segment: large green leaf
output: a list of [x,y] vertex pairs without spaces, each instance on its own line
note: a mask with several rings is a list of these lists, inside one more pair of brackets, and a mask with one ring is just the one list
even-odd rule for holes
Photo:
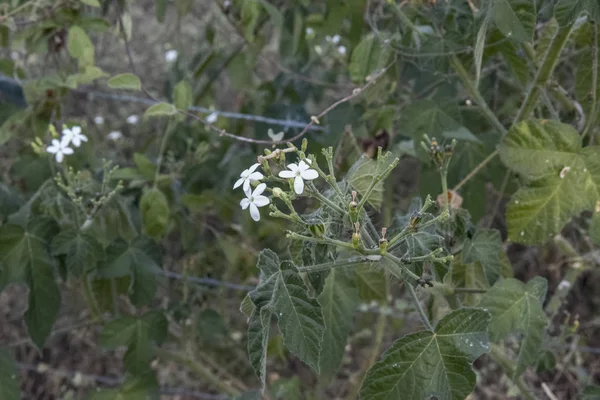
[[[445,275],[444,282],[454,287],[467,288],[486,290],[490,287],[489,283],[485,275],[483,265],[479,262],[463,263],[461,255],[457,255],[454,259],[451,266],[450,273]],[[466,293],[458,295],[463,305],[474,306],[480,301],[482,295],[478,293]]]
[[128,243],[120,239],[113,242],[106,250],[106,262],[99,267],[99,275],[105,278],[114,278],[129,275],[132,277],[132,284],[130,296],[135,305],[148,304],[152,299],[156,289],[155,274],[161,271],[159,264],[160,256],[158,247],[149,239],[145,237],[139,237]]
[[20,400],[20,387],[18,374],[14,363],[8,351],[4,350],[0,348],[0,400]]
[[319,302],[323,308],[323,315],[325,323],[325,329],[319,363],[320,376],[326,379],[332,378],[337,371],[341,363],[350,330],[352,326],[353,316],[360,300],[358,290],[355,283],[352,269],[339,269],[332,269],[326,279],[324,288],[318,298]]
[[375,70],[380,64],[380,59],[382,52],[382,47],[374,34],[370,34],[361,41],[352,52],[350,64],[348,68],[352,81],[359,83],[363,83],[368,75],[375,71]]
[[366,302],[375,300],[384,301],[386,300],[386,278],[384,270],[382,268],[378,268],[368,263],[364,264],[359,264],[354,268],[356,285],[358,289],[360,299]]
[[489,351],[487,329],[491,317],[485,310],[470,308],[463,308],[452,312],[439,321],[434,331],[421,331],[404,337],[398,340],[384,353],[383,358],[370,369],[363,383],[360,394],[361,400],[420,400],[434,396],[439,400],[463,400],[472,392],[476,382],[476,376],[471,365],[478,357]]
[[565,26],[575,21],[584,10],[591,19],[597,23],[600,21],[600,3],[596,0],[558,0],[554,8],[554,15],[560,26]]
[[81,27],[77,26],[72,26],[69,30],[68,34],[67,45],[68,50],[71,56],[78,59],[82,65],[94,65],[94,47],[89,37]]
[[[374,160],[370,158],[366,155],[362,155],[360,159],[351,167],[346,176],[346,180],[352,188],[356,190],[360,196],[364,195],[375,177],[386,169],[394,160],[390,152],[386,152]],[[376,209],[380,208],[383,201],[384,185],[384,181],[380,180],[374,187],[367,201],[372,206]]]
[[536,11],[535,0],[492,0],[492,5],[491,12],[497,28],[507,37],[522,42],[528,42],[532,41],[535,28],[536,18]]
[[259,285],[250,293],[250,297],[255,306],[250,322],[248,333],[248,348],[251,361],[256,373],[261,378],[264,388],[266,361],[266,345],[268,338],[271,315],[275,316],[286,347],[300,359],[318,372],[319,368],[319,356],[325,328],[321,306],[316,299],[308,298],[308,289],[293,264],[288,261],[280,262],[276,254],[268,249],[262,251],[257,262],[257,266],[261,271],[261,277]]
[[98,262],[102,260],[104,256],[104,251],[100,243],[92,236],[81,231],[73,229],[68,229],[60,232],[52,241],[52,255],[65,255],[65,262],[69,272],[78,277],[85,271],[91,271],[95,269]]
[[502,242],[499,231],[494,229],[480,229],[475,234],[472,239],[466,239],[463,246],[462,260],[466,264],[479,261],[483,267],[484,273],[490,285],[493,285],[500,276],[503,268],[503,261],[500,254],[503,253]]
[[518,280],[510,278],[498,282],[484,295],[479,306],[489,311],[492,317],[489,329],[490,338],[495,341],[504,339],[511,333],[518,332],[524,335],[520,348],[514,378],[518,378],[529,366],[535,363],[542,348],[542,340],[545,330],[548,325],[548,319],[542,306],[547,290],[547,282],[544,278],[536,277],[526,284]]
[[162,191],[155,187],[146,191],[143,195],[140,201],[140,211],[142,215],[142,220],[145,233],[149,236],[157,239],[162,237],[167,231],[170,212],[169,206],[167,198]]
[[168,322],[163,314],[157,311],[151,311],[138,318],[128,316],[110,322],[105,325],[100,336],[100,342],[102,346],[109,349],[113,349],[120,346],[126,346],[128,349],[124,357],[124,363],[128,371],[135,375],[139,375],[147,373],[150,367],[150,362],[153,356],[152,347],[152,343],[159,345],[163,343],[167,336],[168,330]]

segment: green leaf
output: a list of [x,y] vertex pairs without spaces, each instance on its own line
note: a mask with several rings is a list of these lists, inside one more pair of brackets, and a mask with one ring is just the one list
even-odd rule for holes
[[148,236],[155,238],[160,238],[166,234],[169,221],[169,213],[170,213],[168,201],[165,195],[157,188],[155,187],[145,191],[140,201],[140,214],[141,212],[144,231]]
[[536,50],[536,61],[538,64],[541,63],[551,43],[554,36],[557,32],[559,28],[557,20],[553,18],[546,23],[545,23],[542,29],[541,29],[535,50]]
[[186,80],[181,80],[174,88],[173,95],[174,103],[175,107],[180,110],[186,110],[192,105],[193,97],[192,93],[192,89],[190,85]]
[[374,364],[368,372],[360,392],[360,400],[384,400],[389,399],[420,400],[434,396],[439,400],[463,400],[473,391],[476,381],[476,376],[471,366],[475,359],[491,349],[488,343],[487,328],[491,318],[488,312],[473,308],[464,308],[451,312],[438,323],[434,331],[421,331],[404,337],[396,341],[384,354],[381,360]]
[[380,63],[381,51],[382,47],[374,34],[369,34],[359,43],[353,51],[351,56],[351,60],[348,68],[352,81],[356,83],[364,83],[367,77],[376,70]]
[[269,15],[274,25],[278,26],[279,27],[283,27],[284,22],[284,18],[282,14],[278,9],[278,8],[273,5],[266,0],[258,0]]
[[115,278],[130,275],[132,278],[132,285],[130,295],[132,302],[136,305],[148,304],[153,299],[156,288],[156,279],[155,274],[162,270],[158,264],[160,258],[159,249],[152,241],[145,237],[139,237],[129,243],[117,238],[106,250],[106,262],[98,268],[98,272],[101,277],[110,278]]
[[511,333],[518,332],[524,335],[521,344],[515,372],[513,379],[517,378],[525,371],[527,367],[535,364],[542,347],[542,340],[544,332],[548,325],[548,319],[542,307],[547,289],[547,281],[543,278],[537,277],[530,280],[527,284],[512,278],[499,281],[484,295],[479,306],[489,311],[492,317],[489,329],[490,338],[495,341],[504,339]]
[[156,172],[156,167],[148,157],[141,153],[136,152],[133,156],[134,163],[135,163],[138,169],[140,174],[147,179],[153,180],[155,176]]
[[167,10],[168,0],[156,0],[156,16],[157,20],[159,23],[163,23],[165,18],[166,12]]
[[100,4],[98,0],[80,0],[81,2],[81,3],[94,7],[100,7]]
[[271,315],[275,316],[286,347],[301,360],[318,372],[319,368],[319,357],[325,326],[321,307],[317,300],[308,297],[308,289],[293,264],[288,261],[280,262],[276,254],[268,249],[262,251],[257,262],[257,266],[261,271],[261,277],[259,285],[248,294],[256,307],[251,317],[248,332],[248,348],[251,362],[264,387],[266,362],[266,346],[268,339]]
[[100,337],[100,342],[102,346],[108,349],[113,349],[125,345],[128,349],[124,357],[124,363],[128,371],[135,375],[139,375],[147,373],[150,367],[150,362],[153,356],[152,345],[154,343],[158,345],[162,344],[167,337],[168,329],[168,322],[163,313],[156,311],[151,311],[138,318],[128,316],[107,323],[102,330]]
[[355,275],[356,285],[359,292],[359,296],[362,301],[367,302],[375,300],[382,301],[386,301],[386,277],[383,269],[375,267],[370,264],[360,264],[355,267]]
[[[467,264],[462,261],[462,255],[457,255],[454,259],[451,266],[450,273],[445,275],[444,283],[450,284],[451,286],[461,288],[467,288],[487,290],[490,286],[488,281],[485,275],[483,266],[481,262],[476,262]],[[476,306],[483,295],[477,293],[466,293],[458,295],[463,305]]]
[[52,241],[52,255],[65,255],[65,261],[67,268],[74,276],[79,277],[84,271],[88,272],[94,270],[98,262],[103,259],[104,251],[100,243],[94,237],[79,230],[72,229],[68,229],[60,232]]
[[20,379],[15,365],[8,351],[0,348],[0,400],[20,400]]
[[92,293],[93,293],[98,308],[103,312],[114,312],[115,301],[118,301],[118,297],[123,295],[127,296],[132,280],[128,275],[123,277],[110,279],[96,279],[91,282]]
[[588,15],[590,20],[595,21],[596,23],[600,22],[600,4],[595,0],[558,0],[555,5],[554,10],[554,15],[560,26],[565,26],[575,21],[584,10]]
[[81,27],[77,26],[73,26],[69,29],[67,42],[67,46],[69,53],[73,58],[77,58],[82,65],[94,65],[94,47],[89,37]]
[[171,116],[177,114],[177,109],[171,104],[162,102],[153,105],[148,108],[144,113],[144,117],[167,116]]
[[107,84],[110,88],[114,89],[135,90],[141,90],[141,82],[139,78],[135,75],[131,73],[125,73],[116,75],[107,80]]
[[318,298],[323,310],[325,329],[319,361],[320,376],[327,380],[334,377],[341,363],[350,330],[352,327],[353,317],[360,300],[358,292],[351,269],[339,269],[332,269],[326,279],[324,288]]
[[600,246],[600,203],[597,207],[597,211],[593,214],[591,221],[589,232],[590,237],[595,244]]
[[114,389],[106,389],[98,391],[91,390],[92,394],[87,398],[90,400],[157,400],[159,396],[159,385],[153,373],[144,373],[143,375],[137,376],[131,376],[127,378],[120,388]]
[[485,42],[488,26],[488,20],[489,19],[485,18],[482,23],[479,29],[477,34],[474,52],[474,58],[476,73],[475,84],[478,85],[480,80],[482,64],[483,57],[485,46]]
[[[364,195],[375,177],[386,170],[388,166],[392,164],[394,159],[389,151],[374,160],[363,154],[360,159],[351,167],[346,176],[347,182],[357,191],[360,196]],[[367,201],[373,207],[378,210],[381,206],[383,201],[384,181],[382,180],[376,184]]]
[[502,241],[499,231],[494,229],[479,229],[475,234],[472,239],[465,240],[463,247],[462,259],[466,264],[478,261],[482,264],[484,273],[490,285],[493,285],[501,275],[502,265],[501,253],[503,253]]
[[582,392],[579,398],[581,400],[600,400],[600,387],[598,386],[586,386]]
[[534,0],[493,0],[491,13],[497,27],[505,36],[520,42],[532,41],[535,28],[536,16],[536,8]]
[[175,0],[175,5],[177,12],[177,14],[181,17],[182,17],[188,14],[193,4],[193,0]]

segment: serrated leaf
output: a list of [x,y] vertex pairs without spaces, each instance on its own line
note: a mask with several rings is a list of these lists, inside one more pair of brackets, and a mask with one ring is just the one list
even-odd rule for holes
[[193,98],[191,85],[186,81],[182,80],[174,87],[173,94],[173,98],[175,107],[180,110],[187,110],[192,104]]
[[600,4],[595,0],[558,0],[554,7],[554,15],[560,26],[565,26],[575,21],[584,10],[591,20],[597,23],[600,21]]
[[493,0],[491,12],[497,28],[507,37],[521,42],[532,41],[535,28],[536,16],[536,8],[534,0]]
[[139,318],[127,316],[107,323],[102,330],[100,337],[100,342],[102,346],[108,349],[113,349],[125,345],[128,349],[124,357],[124,363],[128,371],[135,375],[141,375],[147,373],[150,367],[149,364],[153,356],[152,347],[153,342],[159,345],[166,339],[168,330],[168,322],[163,314],[157,311],[149,311]]
[[421,331],[404,337],[396,341],[384,354],[381,360],[374,364],[368,372],[359,394],[362,400],[385,400],[389,399],[420,400],[434,396],[439,400],[464,400],[473,390],[477,380],[471,364],[480,356],[489,351],[487,328],[490,321],[490,314],[480,309],[464,308],[451,312],[438,323],[434,331]]
[[147,235],[153,238],[160,238],[165,235],[168,227],[170,210],[167,198],[158,188],[154,187],[144,192],[140,201],[140,214],[141,212],[144,231]]
[[81,27],[77,26],[73,26],[69,29],[67,41],[67,48],[70,54],[73,58],[77,58],[82,65],[94,65],[94,47],[89,37]]
[[8,351],[0,348],[0,400],[20,400],[20,379],[15,365]]
[[480,80],[482,64],[483,57],[485,46],[485,42],[488,26],[488,20],[489,19],[485,18],[482,23],[477,33],[475,46],[474,53],[474,59],[476,74],[475,80],[475,84],[478,85]]
[[[448,283],[455,287],[487,290],[490,286],[488,281],[485,275],[483,266],[480,262],[466,263],[462,262],[462,256],[458,255],[454,259],[451,266],[450,273],[446,274],[444,281],[444,283]],[[480,300],[482,295],[477,293],[466,293],[458,295],[462,303],[469,306],[475,306]]]
[[177,114],[177,109],[171,104],[163,102],[152,105],[144,112],[144,117],[168,116],[171,116]]
[[527,367],[535,364],[542,347],[542,340],[544,332],[548,325],[548,319],[542,306],[547,290],[547,281],[543,278],[537,277],[530,280],[527,284],[512,278],[499,281],[484,295],[479,306],[489,311],[492,317],[489,329],[490,338],[495,341],[504,339],[511,333],[518,332],[524,335],[520,348],[515,373],[513,379],[517,378],[525,371]]
[[348,68],[352,81],[356,83],[364,83],[367,76],[375,71],[380,64],[381,51],[382,47],[374,34],[369,34],[356,46],[352,53],[350,63]]
[[387,282],[384,270],[376,267],[370,264],[360,264],[355,267],[355,279],[359,294],[360,299],[365,302],[369,302],[375,300],[382,301],[386,301],[386,288]]
[[250,320],[248,335],[248,348],[251,361],[255,371],[263,383],[264,389],[266,361],[266,349],[271,315],[275,316],[286,347],[300,359],[318,372],[319,368],[319,354],[321,350],[321,343],[325,329],[321,307],[317,300],[308,297],[308,289],[292,263],[288,261],[280,262],[276,254],[267,248],[260,253],[257,265],[261,272],[259,285],[248,294],[256,307]]
[[462,259],[464,263],[481,262],[485,276],[490,285],[493,285],[501,275],[502,265],[502,260],[500,255],[503,251],[502,242],[499,231],[494,229],[479,229],[475,234],[472,239],[465,240],[463,247]]
[[115,240],[106,250],[106,262],[98,267],[98,273],[101,277],[108,278],[114,278],[126,276],[132,276],[132,285],[130,295],[132,302],[137,305],[147,304],[153,299],[156,288],[156,279],[155,275],[161,271],[158,261],[160,260],[159,248],[149,239],[145,237],[139,237],[128,243],[120,239]]
[[240,305],[240,310],[247,318],[251,318],[253,311],[254,313],[255,306],[251,299],[249,295],[246,295]]
[[326,380],[334,377],[341,363],[348,337],[353,321],[353,317],[360,300],[358,290],[355,283],[353,271],[349,269],[332,269],[326,279],[324,288],[318,298],[323,310],[325,329],[319,361],[320,376]]
[[141,82],[139,78],[135,75],[131,73],[125,73],[116,75],[107,80],[107,85],[111,88],[115,89],[134,90],[141,90]]
[[[346,176],[346,180],[352,188],[356,190],[360,196],[364,195],[375,177],[386,169],[394,160],[389,151],[379,157],[375,160],[371,159],[366,155],[362,155],[360,159],[351,167]],[[378,210],[381,206],[383,201],[384,181],[382,180],[376,184],[367,201],[373,207]]]
[[78,278],[84,271],[88,272],[94,270],[98,261],[102,260],[104,255],[104,251],[100,243],[92,236],[81,231],[72,229],[68,229],[60,232],[52,241],[52,255],[65,255],[65,261],[68,271]]

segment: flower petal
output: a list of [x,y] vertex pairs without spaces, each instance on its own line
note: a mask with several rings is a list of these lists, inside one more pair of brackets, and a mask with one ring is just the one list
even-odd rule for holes
[[240,201],[240,205],[243,211],[244,210],[250,205],[250,200],[247,198],[245,198]]
[[244,178],[243,185],[243,189],[245,193],[249,193],[251,192],[250,185],[250,180],[249,180],[246,178]]
[[81,141],[80,141],[79,137],[74,137],[72,140],[71,145],[72,143],[75,147],[79,147],[81,145]]
[[253,203],[258,207],[262,207],[268,205],[270,202],[269,198],[265,196],[259,195],[257,196],[255,196],[254,199]]
[[87,136],[83,135],[79,135],[79,139],[84,142],[87,142],[88,140]]
[[299,176],[297,176],[294,181],[294,189],[297,195],[298,194],[299,195],[303,193],[304,188],[304,184],[303,179]]
[[259,163],[256,163],[254,164],[250,167],[248,169],[249,173],[251,173],[255,171],[260,165]]
[[305,163],[305,161],[300,161],[298,165],[298,169],[301,173],[302,172],[309,169],[310,168],[308,164]]
[[51,154],[54,154],[58,152],[59,148],[60,147],[52,145],[47,147],[46,151]]
[[312,180],[318,178],[318,176],[319,176],[317,171],[313,169],[308,169],[302,172],[301,173],[301,177],[306,180]]
[[235,183],[233,187],[233,189],[235,189],[240,186],[241,186],[245,179],[243,178],[239,178],[241,179],[238,179]]
[[71,131],[74,133],[72,134],[79,135],[81,132],[81,127],[77,126],[73,126],[71,129]]
[[288,165],[287,164],[287,168],[291,171],[294,172],[298,171],[298,165],[293,163]]
[[69,155],[74,153],[73,149],[68,147],[66,147],[62,149],[62,153],[66,155]]
[[250,214],[253,220],[255,221],[259,221],[260,219],[260,213],[257,207],[254,203],[250,203],[249,210],[250,210]]
[[252,194],[253,197],[256,197],[262,194],[266,188],[268,186],[264,183],[261,183],[255,188]]
[[55,157],[57,162],[60,163],[62,162],[64,157],[63,153],[59,151],[60,152],[57,152]]
[[294,178],[295,176],[295,172],[288,170],[284,170],[279,172],[278,176],[282,178]]
[[258,181],[264,178],[263,174],[259,172],[254,172],[250,174],[248,178],[251,181]]

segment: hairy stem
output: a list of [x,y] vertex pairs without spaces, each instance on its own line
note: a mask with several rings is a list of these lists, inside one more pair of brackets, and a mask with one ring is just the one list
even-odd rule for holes
[[418,298],[417,297],[416,293],[413,288],[410,284],[406,284],[405,286],[407,287],[409,294],[418,313],[424,325],[428,330],[433,331],[433,327],[430,322]]

